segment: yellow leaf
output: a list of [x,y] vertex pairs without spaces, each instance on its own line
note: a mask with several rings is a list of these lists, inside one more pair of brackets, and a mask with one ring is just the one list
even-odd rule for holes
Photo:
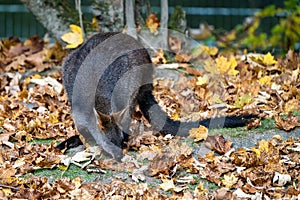
[[64,171],[68,170],[68,166],[63,165],[59,165],[59,169],[63,171]]
[[252,147],[251,150],[252,151],[258,156],[256,157],[260,157],[261,153],[259,149]]
[[82,32],[81,27],[80,27],[76,25],[71,24],[69,27],[70,27],[71,32],[77,33],[78,34],[82,34]]
[[203,85],[208,84],[209,79],[207,75],[205,74],[204,76],[200,77],[197,78],[197,79],[196,85],[200,85],[199,86]]
[[203,45],[201,47],[201,52],[209,55],[214,56],[218,53],[218,48],[214,47],[210,47]]
[[203,194],[208,192],[208,190],[204,187],[204,183],[200,182],[195,188],[194,193],[195,191],[195,194],[199,195],[199,196]]
[[95,30],[100,30],[98,23],[98,21],[95,16],[92,20],[91,24],[91,28]]
[[212,56],[215,56],[218,52],[218,48],[216,47],[211,47],[210,46],[209,51],[208,53]]
[[208,129],[204,126],[201,125],[197,128],[192,128],[189,132],[189,138],[195,139],[194,140],[195,142],[199,142],[198,141],[206,139],[208,135]]
[[266,54],[263,58],[263,63],[267,65],[272,65],[278,63],[276,62],[278,61],[274,60],[274,56],[271,55],[269,51],[267,54],[267,56]]
[[34,75],[30,78],[35,79],[41,79],[41,75],[37,74]]
[[77,177],[73,179],[72,182],[75,186],[75,188],[79,188],[81,186],[82,182],[81,177]]
[[259,83],[262,85],[271,85],[271,77],[269,76],[265,76],[259,79]]
[[229,61],[228,60],[226,57],[222,56],[216,58],[216,63],[219,73],[224,75],[227,74],[233,76],[235,76],[240,72],[234,69],[237,65],[237,63],[234,57],[231,57]]
[[166,64],[167,62],[167,61],[164,54],[164,50],[162,49],[157,49],[159,50],[155,51],[154,56],[152,58],[152,62],[155,64],[161,63]]
[[235,108],[241,108],[246,105],[250,103],[252,100],[252,99],[251,95],[247,94],[245,94],[243,95],[237,99],[234,105]]
[[49,122],[53,124],[55,124],[59,122],[59,118],[58,120],[59,116],[59,112],[55,111],[55,113],[53,113],[49,114]]
[[216,162],[217,158],[218,160],[217,156],[216,156],[214,151],[210,151],[209,153],[205,154],[205,160],[208,162]]
[[296,111],[300,109],[300,100],[296,98],[294,98],[289,100],[285,103],[284,110],[287,114],[288,113],[292,111]]
[[175,120],[179,120],[179,114],[177,113],[172,113],[171,116],[171,118]]
[[230,174],[232,175],[227,176],[229,175],[224,175],[224,180],[222,180],[223,186],[224,184],[226,188],[230,188],[235,184],[237,183],[238,179],[238,178],[233,175],[235,174]]
[[263,152],[269,152],[269,144],[266,140],[262,140],[260,141],[258,147],[259,145],[259,150]]
[[11,196],[9,195],[16,193],[11,190],[13,189],[7,188],[3,188],[1,189],[5,197],[6,196]]
[[81,29],[79,26],[75,25],[70,25],[70,28],[71,32],[69,32],[60,37],[65,42],[69,44],[65,47],[67,48],[75,48],[82,44],[84,41]]

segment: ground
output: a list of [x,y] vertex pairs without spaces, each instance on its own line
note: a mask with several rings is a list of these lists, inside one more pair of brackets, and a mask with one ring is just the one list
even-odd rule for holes
[[[137,198],[162,199],[240,199],[275,198],[290,199],[300,197],[299,153],[300,149],[299,132],[299,83],[299,55],[292,51],[288,52],[285,58],[279,57],[274,58],[271,54],[254,54],[238,55],[219,52],[213,47],[198,47],[189,54],[185,52],[177,52],[172,56],[160,51],[153,55],[153,61],[157,66],[154,93],[160,105],[175,120],[193,120],[222,115],[254,114],[264,119],[257,118],[246,127],[230,129],[208,129],[204,127],[190,131],[190,137],[184,138],[160,135],[152,130],[142,118],[133,121],[132,126],[135,134],[124,149],[124,157],[120,163],[101,154],[100,158],[93,156],[100,151],[76,149],[77,154],[63,152],[55,148],[56,144],[78,133],[71,118],[68,100],[62,85],[61,76],[61,62],[67,53],[57,44],[53,44],[33,36],[24,42],[12,38],[2,41],[0,62],[1,66],[0,85],[0,142],[0,195],[2,199],[19,198],[35,199],[42,198],[61,199],[65,198],[84,199],[103,198],[110,199]],[[174,63],[163,63],[171,59]]]

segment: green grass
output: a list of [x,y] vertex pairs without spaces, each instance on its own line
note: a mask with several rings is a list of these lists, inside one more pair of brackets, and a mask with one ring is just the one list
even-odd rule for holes
[[30,140],[29,144],[49,144],[53,141],[55,140],[51,139],[35,139],[31,141]]
[[227,135],[234,138],[239,138],[247,136],[250,133],[262,133],[266,131],[267,130],[276,129],[275,125],[275,121],[272,119],[265,119],[261,121],[261,126],[251,130],[246,130],[245,127],[229,128],[213,129],[209,130],[209,134],[211,135],[216,134]]
[[300,111],[294,111],[293,114],[297,116],[300,116]]
[[66,177],[72,179],[73,179],[79,176],[86,182],[92,182],[96,180],[97,179],[101,179],[106,177],[104,176],[111,176],[111,174],[109,173],[105,174],[89,173],[79,167],[75,165],[71,164],[67,170],[53,169],[40,169],[36,170],[33,174],[37,176],[43,177],[44,176],[48,178],[50,179],[48,180],[54,181],[54,180]]

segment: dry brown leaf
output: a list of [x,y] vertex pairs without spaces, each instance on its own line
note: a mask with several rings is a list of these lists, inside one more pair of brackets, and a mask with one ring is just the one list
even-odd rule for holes
[[285,118],[287,119],[283,119],[283,117],[277,116],[274,117],[276,125],[276,127],[282,130],[289,131],[290,131],[299,126],[300,126],[300,123],[298,121],[298,116],[295,116],[291,113],[289,113],[287,117]]
[[160,21],[157,17],[155,13],[154,15],[153,13],[149,15],[146,20],[146,25],[149,29],[151,33],[156,34],[158,33],[158,29],[160,25]]
[[226,141],[224,137],[221,135],[211,135],[213,136],[208,136],[204,143],[206,147],[214,151],[215,151],[220,154],[224,154],[231,149],[232,143],[233,142],[227,141]]

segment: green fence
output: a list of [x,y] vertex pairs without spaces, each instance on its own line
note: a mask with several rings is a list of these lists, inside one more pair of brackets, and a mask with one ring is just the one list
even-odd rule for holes
[[[187,16],[188,26],[194,28],[199,26],[199,23],[205,21],[217,28],[221,28],[227,30],[231,29],[238,24],[242,23],[246,16],[250,16],[255,12],[268,5],[273,4],[277,6],[282,6],[284,1],[275,0],[246,0],[242,1],[238,0],[199,0],[195,1],[189,0],[169,0],[169,14],[173,11],[174,6],[181,5],[186,12]],[[19,0],[0,0],[0,38],[14,36],[25,38],[35,34],[42,36],[46,33],[46,31],[30,12],[25,8]],[[273,17],[264,21],[263,31],[268,31],[274,24],[278,22],[278,18]],[[160,10],[160,0],[151,0],[151,10],[159,14]],[[84,12],[91,12],[90,4],[91,0],[83,1]]]

